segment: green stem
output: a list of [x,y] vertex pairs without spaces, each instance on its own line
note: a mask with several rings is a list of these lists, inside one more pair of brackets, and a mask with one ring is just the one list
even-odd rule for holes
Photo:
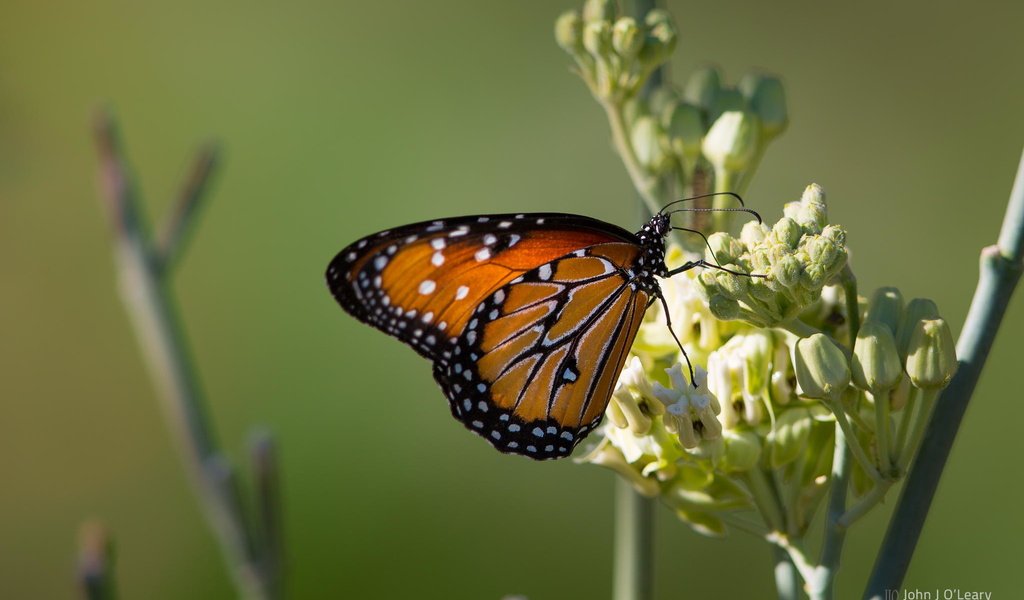
[[771,530],[779,532],[785,532],[785,521],[782,510],[763,469],[759,467],[754,467],[745,474],[745,479],[758,509]]
[[[165,240],[171,245],[158,249],[151,239],[149,225],[143,217],[141,203],[132,182],[112,117],[104,111],[96,121],[95,137],[100,161],[100,175],[105,198],[117,238],[116,255],[122,297],[160,395],[162,409],[206,518],[215,534],[239,592],[246,598],[268,598],[273,596],[255,546],[256,536],[242,513],[242,503],[234,472],[217,443],[195,367],[192,362],[170,289],[167,266],[178,253],[188,223],[182,222],[171,226]],[[202,171],[191,178],[189,186],[195,192],[182,194],[181,198],[193,206],[181,208],[174,213],[184,220],[195,213],[194,208],[213,164],[199,159],[196,164]]]
[[883,500],[888,491],[895,483],[896,479],[888,479],[880,483],[876,483],[870,491],[858,499],[856,503],[846,511],[838,521],[839,525],[844,528],[849,528],[853,523],[866,514],[880,502]]
[[806,338],[817,333],[823,333],[822,331],[797,318],[794,318],[780,323],[775,327],[794,335],[798,338]]
[[844,434],[846,441],[844,442],[849,448],[854,458],[865,472],[874,482],[878,483],[883,479],[878,470],[867,454],[857,437],[852,427],[842,406],[837,401],[826,403],[834,414],[837,423]]
[[941,475],[961,422],[994,341],[1011,296],[1024,268],[1024,155],[1022,155],[997,244],[982,250],[980,278],[957,347],[960,368],[937,402],[918,455],[893,515],[866,589],[865,597],[883,597],[885,590],[898,589],[901,585],[921,532]]
[[638,161],[630,139],[621,105],[609,100],[601,100],[601,104],[605,111],[610,125],[613,142],[632,182],[650,214],[656,214],[666,202],[663,198],[657,197],[658,179],[648,174]]
[[876,439],[878,460],[880,473],[885,477],[890,477],[892,469],[892,461],[890,451],[890,409],[888,392],[882,392],[872,395],[874,406]]
[[784,549],[776,545],[772,545],[772,557],[775,565],[774,570],[774,577],[777,593],[779,600],[796,600],[800,598],[800,592],[801,586],[798,572],[789,555]]
[[[727,169],[715,169],[715,193],[728,192],[739,193],[735,186],[738,179],[737,174]],[[726,211],[718,211],[712,213],[712,223],[714,231],[728,232],[731,224],[731,220],[733,213]],[[724,208],[731,207],[735,201],[729,196],[717,196],[713,199],[712,208]]]
[[[914,391],[910,394],[906,404],[903,408],[897,432],[896,440],[893,446],[892,450],[897,459],[897,465],[902,465],[901,455],[906,447],[907,440],[912,424],[917,422],[919,412],[917,399],[919,395],[914,387]],[[901,473],[905,473],[905,468],[901,466]]]
[[646,600],[652,597],[653,587],[653,528],[655,500],[639,495],[629,482],[621,478],[616,478],[616,493],[613,592],[613,600]]
[[929,390],[914,388],[912,397],[916,399],[918,407],[910,434],[902,448],[899,456],[898,463],[901,472],[906,472],[925,434],[926,429],[938,392],[937,390]]

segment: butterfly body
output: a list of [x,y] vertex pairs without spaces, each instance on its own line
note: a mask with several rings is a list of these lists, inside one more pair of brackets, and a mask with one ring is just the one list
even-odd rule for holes
[[558,213],[472,216],[413,224],[368,236],[343,249],[328,266],[327,283],[338,303],[357,319],[399,339],[433,362],[434,378],[445,393],[453,416],[501,451],[541,459],[565,457],[599,423],[648,305],[662,294],[656,278],[670,275],[665,263],[665,239],[670,229],[667,215],[657,214],[636,234],[592,218]]

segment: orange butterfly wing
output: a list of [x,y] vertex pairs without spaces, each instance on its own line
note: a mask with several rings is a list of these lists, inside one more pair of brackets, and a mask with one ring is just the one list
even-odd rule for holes
[[600,421],[648,304],[649,294],[638,286],[632,268],[640,250],[636,244],[612,242],[577,250],[514,279],[488,297],[475,310],[448,361],[435,362],[435,377],[448,397],[454,416],[498,449],[540,459],[565,457]]
[[486,298],[510,281],[539,266],[578,249],[601,243],[635,239],[630,233],[617,227],[588,217],[555,213],[476,216],[419,223],[379,233],[362,239],[343,249],[331,262],[327,271],[327,281],[333,295],[346,311],[362,321],[402,340],[427,358],[441,360],[448,358],[454,343],[462,333],[474,310]]

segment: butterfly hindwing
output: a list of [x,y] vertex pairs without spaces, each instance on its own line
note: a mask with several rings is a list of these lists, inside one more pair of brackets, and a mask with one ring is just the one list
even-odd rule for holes
[[587,217],[557,213],[473,216],[419,223],[368,236],[343,249],[331,262],[327,271],[327,282],[334,296],[344,309],[358,319],[400,339],[422,355],[435,361],[448,360],[456,339],[462,335],[476,307],[515,278],[576,249],[609,242],[637,243],[634,235],[615,226]]
[[608,242],[577,249],[508,281],[477,305],[452,349],[450,359],[435,361],[434,375],[449,399],[453,415],[501,451],[522,454],[537,459],[568,456],[578,442],[600,421],[650,298],[632,270],[640,247],[626,242]]

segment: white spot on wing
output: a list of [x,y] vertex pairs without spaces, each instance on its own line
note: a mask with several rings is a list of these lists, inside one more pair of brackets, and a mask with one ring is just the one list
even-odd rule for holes
[[436,285],[434,281],[427,279],[422,282],[419,287],[419,293],[423,295],[427,295],[432,293],[436,289]]
[[431,262],[434,266],[439,267],[443,265],[445,261],[443,254],[440,252],[436,252],[432,255]]
[[463,285],[464,286],[459,286],[456,292],[455,297],[456,300],[460,300],[465,298],[468,295],[469,289],[468,287]]
[[551,278],[552,270],[550,264],[545,264],[538,268],[538,276],[541,280],[545,281]]
[[477,262],[481,262],[487,260],[491,257],[491,252],[489,248],[482,248],[476,252],[474,256]]

